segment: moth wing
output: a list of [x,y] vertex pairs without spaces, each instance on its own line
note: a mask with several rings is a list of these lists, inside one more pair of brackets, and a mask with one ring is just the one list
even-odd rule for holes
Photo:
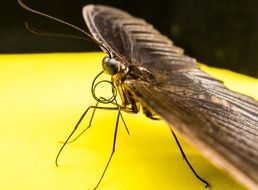
[[[152,26],[142,19],[136,18],[121,10],[107,6],[93,5],[88,5],[83,8],[83,16],[88,27],[91,33],[95,39],[109,50],[114,57],[128,66],[132,65],[139,67],[143,66],[148,67],[149,71],[159,70],[161,74],[172,71],[191,69],[196,67],[195,59],[183,55],[183,49],[180,48],[174,45],[172,41],[163,35]],[[168,61],[164,60],[171,59]],[[169,58],[173,57],[173,59]]]
[[[193,144],[212,161],[219,165],[233,175],[249,182],[253,184],[252,180],[258,181],[258,146],[258,105],[256,101],[249,97],[243,96],[228,90],[222,85],[211,78],[209,81],[206,76],[206,84],[199,84],[200,86],[209,85],[209,90],[204,93],[200,92],[200,89],[192,88],[182,88],[182,85],[178,86],[172,85],[156,85],[152,83],[140,80],[125,80],[123,87],[129,91],[142,105],[158,115],[170,124],[171,129],[174,128],[178,131],[189,141]],[[193,82],[186,84],[188,86],[194,85]],[[215,88],[217,92],[213,92]]]

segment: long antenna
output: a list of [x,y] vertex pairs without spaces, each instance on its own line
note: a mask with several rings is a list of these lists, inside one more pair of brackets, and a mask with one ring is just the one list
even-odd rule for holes
[[29,23],[25,22],[25,28],[30,32],[36,35],[43,36],[53,37],[70,38],[84,40],[91,42],[92,42],[92,39],[87,38],[87,36],[85,37],[74,35],[59,33],[52,33],[47,31],[43,31],[36,28],[30,25]]
[[45,13],[31,8],[25,4],[24,4],[22,0],[18,0],[18,2],[22,8],[23,7],[26,10],[35,14],[40,15],[44,17],[48,18],[59,23],[63,24],[72,28],[84,34],[85,35],[94,43],[106,50],[106,53],[110,56],[108,57],[112,58],[111,54],[107,48],[99,42],[94,39],[90,34],[81,28],[74,25],[61,19],[55,17],[47,14]]

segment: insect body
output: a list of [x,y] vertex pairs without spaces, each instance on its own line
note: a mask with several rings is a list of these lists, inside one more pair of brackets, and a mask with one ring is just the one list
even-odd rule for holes
[[132,16],[125,12],[117,9],[105,6],[88,5],[83,8],[83,15],[89,29],[94,38],[106,48],[111,54],[113,59],[119,62],[127,68],[126,73],[122,70],[113,75],[113,81],[117,86],[125,97],[130,100],[129,103],[135,104],[140,103],[146,110],[147,116],[152,117],[153,113],[158,115],[169,123],[171,127],[176,129],[203,152],[208,158],[218,164],[249,187],[255,189],[258,185],[258,102],[251,98],[234,92],[225,87],[222,82],[212,77],[198,68],[195,59],[183,54],[183,50],[173,45],[172,41],[161,34],[150,25],[143,20]]

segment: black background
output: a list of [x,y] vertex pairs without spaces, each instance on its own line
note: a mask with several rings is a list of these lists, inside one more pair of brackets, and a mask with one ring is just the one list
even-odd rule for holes
[[[196,58],[199,61],[213,66],[231,69],[235,71],[253,76],[258,78],[258,1],[246,0],[209,1],[205,0],[147,0],[149,1],[125,0],[73,0],[24,0],[24,3],[36,9],[67,21],[82,28],[86,29],[81,12],[83,6],[89,4],[102,4],[111,5],[127,11],[135,16],[143,18],[154,25],[161,32],[173,40],[175,44],[185,49],[186,54]],[[83,52],[100,50],[94,45],[81,40],[36,36],[27,31],[24,26],[25,21],[29,22],[32,26],[41,30],[56,33],[71,34],[82,35],[72,29],[28,12],[21,8],[16,0],[6,0],[1,2],[0,9],[1,26],[0,27],[0,53],[27,53],[50,52]]]

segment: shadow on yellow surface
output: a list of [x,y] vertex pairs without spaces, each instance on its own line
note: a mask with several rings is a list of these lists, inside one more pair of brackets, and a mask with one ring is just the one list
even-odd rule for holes
[[[0,141],[1,153],[0,166],[1,170],[0,175],[0,189],[5,190],[23,189],[74,190],[82,190],[94,188],[103,170],[111,151],[112,145],[114,128],[117,115],[115,111],[97,111],[91,128],[74,143],[67,145],[60,157],[60,167],[55,167],[54,161],[61,144],[57,141],[64,141],[85,109],[90,105],[96,104],[90,94],[91,81],[101,69],[102,53],[87,53],[83,54],[46,54],[24,55],[0,55],[0,62]],[[123,113],[123,115],[130,131],[129,137],[123,125],[119,126],[116,152],[108,170],[98,189],[124,190],[131,189],[135,190],[142,189],[154,190],[158,189],[195,190],[205,189],[202,183],[195,178],[183,160],[166,123],[147,119],[142,113],[136,115]],[[210,182],[213,190],[239,190],[244,188],[231,178],[214,167],[194,149],[188,145],[181,139],[181,143],[189,159],[200,175]],[[206,70],[210,71],[212,75],[219,77],[234,89],[253,96],[257,95],[257,80],[225,71],[201,66]],[[90,117],[88,115],[81,126],[80,130],[87,126]]]

